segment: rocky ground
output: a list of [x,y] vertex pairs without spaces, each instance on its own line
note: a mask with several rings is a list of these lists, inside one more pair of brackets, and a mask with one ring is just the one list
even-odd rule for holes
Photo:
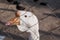
[[[26,3],[24,2],[20,4],[24,5],[24,7],[30,11],[31,11],[37,16],[39,20],[39,23],[40,27],[39,25],[40,31],[39,29],[40,35],[41,40],[60,40],[60,9],[54,10],[54,11],[49,8],[50,7],[44,6],[40,6],[39,4],[31,2],[33,3],[33,5],[29,5],[32,3],[28,3],[30,1],[26,2]],[[3,0],[2,1],[0,0],[0,35],[3,35],[7,37],[3,40],[25,40],[26,39],[27,40],[28,34],[28,33],[23,32],[25,33],[23,33],[18,30],[16,26],[8,27],[3,24],[11,18],[15,16],[14,14],[16,9],[15,6],[15,5],[10,4]],[[29,9],[29,7],[30,7],[30,8]]]

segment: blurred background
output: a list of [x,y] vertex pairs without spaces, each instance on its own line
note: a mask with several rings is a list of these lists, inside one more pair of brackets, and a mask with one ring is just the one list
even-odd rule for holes
[[40,40],[60,40],[60,7],[59,3],[60,5],[60,0],[11,0],[13,1],[7,0],[0,0],[0,40],[27,40],[29,35],[28,33],[24,32],[23,33],[19,31],[17,27],[15,26],[9,27],[4,25],[6,21],[7,22],[11,17],[12,19],[15,15],[15,13],[17,9],[16,6],[18,2],[19,6],[23,6],[21,7],[26,8],[24,10],[33,12],[37,17],[39,21],[39,27],[40,31],[39,29],[40,35]]

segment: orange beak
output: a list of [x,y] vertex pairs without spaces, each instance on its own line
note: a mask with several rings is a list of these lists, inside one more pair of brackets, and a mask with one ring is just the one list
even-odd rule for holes
[[15,17],[10,19],[5,25],[20,25],[20,21],[19,16],[20,18],[19,10],[15,15]]
[[19,18],[15,17],[16,18],[12,18],[4,25],[19,25],[20,23],[20,22]]

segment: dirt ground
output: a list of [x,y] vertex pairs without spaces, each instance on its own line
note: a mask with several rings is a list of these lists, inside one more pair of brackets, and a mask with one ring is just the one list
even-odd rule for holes
[[[25,4],[23,1],[22,6],[23,4],[25,8],[34,13],[37,17],[39,21],[39,23],[40,27],[39,25],[40,31],[39,29],[40,35],[40,40],[60,40],[60,9],[58,9],[54,10],[54,11],[49,8],[50,7],[44,6],[40,6],[38,3],[38,5],[35,3],[33,3],[37,5],[32,6],[34,5]],[[18,30],[16,26],[9,27],[4,25],[4,23],[10,19],[11,18],[15,16],[14,14],[16,9],[16,6],[8,3],[2,0],[3,1],[0,0],[0,35],[3,35],[7,37],[3,40],[27,40],[29,34],[25,32],[23,33]],[[31,3],[30,2],[30,4],[31,4]],[[32,8],[29,8],[30,7]]]

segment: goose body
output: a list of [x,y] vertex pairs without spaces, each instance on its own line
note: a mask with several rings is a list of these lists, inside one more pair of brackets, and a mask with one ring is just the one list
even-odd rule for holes
[[[18,11],[19,14],[20,12],[20,25],[17,25],[18,29],[23,32],[25,31],[30,33],[29,40],[39,40],[39,25],[37,17],[31,12],[22,11]],[[28,17],[25,17],[26,16]]]
[[29,40],[39,40],[39,25],[37,17],[31,12],[25,11],[19,11],[21,10],[17,11],[17,12],[20,16],[19,18],[20,22],[20,25],[17,25],[17,27],[20,31],[25,32],[29,32],[30,33]]

